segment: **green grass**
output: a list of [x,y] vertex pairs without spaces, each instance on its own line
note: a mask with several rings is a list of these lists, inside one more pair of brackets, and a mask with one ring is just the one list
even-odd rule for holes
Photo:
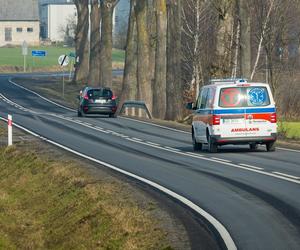
[[278,124],[279,128],[279,132],[283,133],[284,134],[286,138],[293,139],[300,139],[300,122],[279,122]]
[[[69,54],[70,52],[74,52],[74,48],[69,48],[50,46],[40,47],[28,48],[27,65],[28,68],[31,68],[57,66],[58,64],[57,60],[60,55],[65,54]],[[12,66],[23,67],[23,60],[22,51],[21,47],[16,47],[12,48],[0,48],[0,66]],[[113,62],[124,62],[125,52],[120,50],[113,50]],[[31,57],[31,50],[43,50],[47,51],[47,57]]]

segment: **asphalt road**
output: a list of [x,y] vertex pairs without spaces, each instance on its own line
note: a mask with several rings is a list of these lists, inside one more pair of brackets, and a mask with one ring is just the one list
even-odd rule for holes
[[227,230],[238,249],[300,249],[300,151],[279,149],[275,152],[266,152],[264,147],[260,147],[257,151],[251,152],[245,146],[223,146],[218,154],[210,154],[205,150],[198,153],[193,152],[190,134],[121,117],[116,119],[99,116],[78,118],[75,112],[53,104],[9,82],[9,76],[0,76],[0,116],[5,117],[12,113],[14,122],[50,140],[95,159],[107,163],[156,183],[191,201],[219,221]]

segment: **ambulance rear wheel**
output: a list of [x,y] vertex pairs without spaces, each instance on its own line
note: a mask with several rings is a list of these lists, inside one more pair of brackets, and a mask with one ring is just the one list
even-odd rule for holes
[[250,143],[249,146],[250,146],[250,150],[254,150],[253,151],[258,149],[258,144],[256,143]]
[[193,148],[194,151],[198,151],[202,150],[202,143],[198,143],[195,138],[194,135],[195,134],[192,134]]
[[217,146],[217,144],[213,141],[211,136],[209,134],[208,136],[208,151],[211,153],[216,153],[218,149]]
[[269,142],[267,143],[266,144],[266,148],[268,152],[272,152],[275,151],[275,142]]

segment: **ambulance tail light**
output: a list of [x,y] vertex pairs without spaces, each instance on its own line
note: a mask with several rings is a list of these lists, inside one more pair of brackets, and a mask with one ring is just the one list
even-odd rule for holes
[[220,125],[220,116],[218,115],[213,115],[212,118],[212,125]]
[[276,113],[272,113],[270,116],[270,119],[271,123],[276,123],[277,121],[277,117]]

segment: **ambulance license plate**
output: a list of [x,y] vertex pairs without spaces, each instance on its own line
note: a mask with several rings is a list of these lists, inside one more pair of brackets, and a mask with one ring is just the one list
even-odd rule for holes
[[221,120],[223,120],[223,124],[242,124],[244,123],[244,119],[240,118],[228,118],[224,119]]

